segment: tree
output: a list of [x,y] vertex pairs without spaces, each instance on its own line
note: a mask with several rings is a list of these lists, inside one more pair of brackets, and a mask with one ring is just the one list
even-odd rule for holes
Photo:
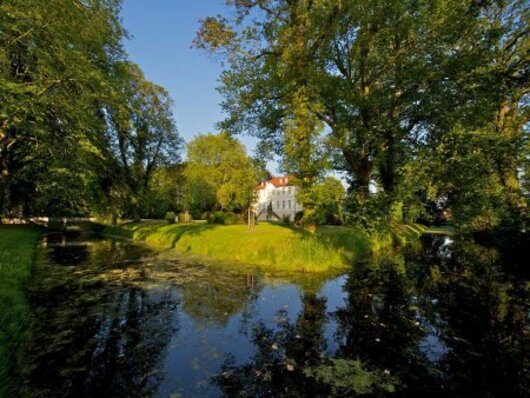
[[104,136],[101,127],[101,102],[111,96],[111,75],[114,65],[124,57],[121,42],[124,33],[119,21],[120,0],[56,1],[45,2],[35,0],[21,1],[15,0],[0,3],[0,212],[17,210],[27,214],[42,214],[49,211],[54,214],[84,213],[97,201],[99,177],[98,163],[104,155]]
[[411,166],[418,163],[419,153],[437,156],[436,150],[423,150],[435,147],[453,130],[463,128],[471,133],[485,128],[495,130],[497,175],[511,202],[521,204],[518,178],[524,151],[524,129],[528,122],[528,8],[525,0],[482,2],[453,0],[439,1],[412,1],[390,0],[380,2],[365,0],[327,1],[297,0],[236,1],[229,2],[236,10],[236,18],[217,17],[204,19],[195,42],[198,48],[224,55],[229,67],[223,72],[220,90],[225,96],[224,107],[229,116],[221,125],[236,132],[249,132],[261,139],[261,148],[283,155],[286,168],[300,177],[302,187],[310,186],[324,174],[330,160],[333,167],[346,172],[350,180],[349,191],[361,208],[369,197],[369,183],[377,183],[386,209],[409,205],[403,201],[417,200],[403,188],[412,186],[409,181]]
[[345,189],[341,181],[333,177],[326,177],[320,182],[313,185],[310,189],[300,191],[297,199],[304,203],[304,218],[308,221],[314,222],[318,224],[339,224],[343,222],[342,214],[344,202],[346,197]]
[[217,204],[216,190],[214,186],[205,181],[202,180],[198,177],[188,176],[185,181],[184,209],[190,213],[193,218],[200,219],[203,213],[212,211],[216,208]]
[[149,193],[149,186],[151,179],[157,168],[166,165],[175,164],[180,160],[179,151],[182,142],[177,133],[172,114],[172,102],[167,92],[164,88],[145,80],[142,72],[136,65],[129,63],[124,63],[119,70],[122,74],[119,98],[115,106],[109,107],[110,121],[111,146],[125,182],[131,196],[130,209],[131,215],[135,218],[141,217],[141,210],[145,204],[145,198]]
[[[324,163],[314,162],[322,157],[322,134],[326,133],[325,142],[335,154],[335,166],[346,171],[356,192],[366,197],[371,178],[379,177],[385,191],[392,192],[397,181],[399,165],[405,160],[406,142],[418,134],[433,101],[428,98],[447,76],[436,72],[441,66],[432,49],[441,48],[445,51],[459,43],[452,30],[462,31],[473,11],[459,1],[431,3],[394,1],[378,2],[368,1],[297,1],[234,2],[239,15],[235,21],[211,18],[204,20],[196,42],[197,46],[212,51],[226,50],[231,69],[224,71],[222,91],[226,98],[224,105],[230,117],[223,125],[241,131],[247,129],[285,153],[287,162],[302,179],[318,176]],[[253,19],[258,23],[249,29],[244,21]]]
[[177,213],[183,211],[184,207],[184,188],[183,165],[179,164],[158,167],[153,173],[149,183],[145,200],[146,208],[142,210],[148,218],[163,218],[169,212],[173,212]]
[[146,81],[138,67],[127,61],[121,44],[125,34],[120,22],[121,0],[53,1],[46,3],[36,0],[14,1],[0,3],[0,210],[1,214],[62,216],[96,214],[118,216],[125,212],[137,217],[150,194],[149,189],[150,179],[159,166],[178,162],[179,139],[172,120],[171,101],[163,88]]
[[240,212],[249,209],[253,202],[253,193],[258,181],[258,171],[252,160],[246,153],[244,146],[238,141],[234,139],[225,131],[216,135],[212,134],[199,135],[187,144],[187,164],[184,172],[189,193],[196,198],[199,191],[201,196],[208,192],[205,197],[215,197],[215,206],[222,210]]

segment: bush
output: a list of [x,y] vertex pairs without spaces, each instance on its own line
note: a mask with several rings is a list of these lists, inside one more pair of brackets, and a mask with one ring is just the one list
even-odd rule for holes
[[193,219],[197,219],[198,218],[194,217],[192,213],[179,213],[178,216],[179,223],[188,223],[192,221]]
[[207,219],[208,223],[212,224],[233,225],[241,223],[243,219],[238,215],[232,212],[225,212],[219,211],[217,212],[208,214]]
[[169,223],[167,224],[174,224],[176,221],[176,216],[174,212],[167,212],[165,216],[165,220]]
[[225,214],[225,224],[228,225],[233,225],[241,223],[242,219],[240,216],[232,212],[228,212],[226,213]]
[[295,213],[294,221],[295,225],[300,225],[302,224],[302,220],[304,216],[304,212],[303,211],[299,211]]
[[225,224],[225,221],[226,217],[225,213],[219,211],[210,215],[208,219],[208,223],[213,224]]
[[291,221],[289,216],[285,215],[283,215],[281,219],[281,221],[282,225],[286,225],[287,226],[291,224]]
[[203,212],[200,217],[201,220],[205,220],[209,222],[209,221],[213,216],[214,213],[212,212]]

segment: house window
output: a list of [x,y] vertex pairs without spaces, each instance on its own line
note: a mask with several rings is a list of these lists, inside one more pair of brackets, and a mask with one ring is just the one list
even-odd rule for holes
[[288,200],[288,208],[291,209],[291,200]]
[[290,196],[291,192],[291,187],[288,187],[288,193]]
[[285,201],[283,201],[282,204],[283,207],[281,208],[285,209]]
[[280,209],[280,201],[277,201],[277,209]]

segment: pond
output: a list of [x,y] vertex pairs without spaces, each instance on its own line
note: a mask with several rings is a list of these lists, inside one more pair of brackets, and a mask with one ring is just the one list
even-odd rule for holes
[[31,397],[213,397],[222,396],[259,397],[350,396],[354,395],[447,396],[523,396],[529,387],[528,286],[525,279],[510,272],[497,252],[468,241],[428,236],[402,253],[355,265],[350,271],[339,275],[271,274],[248,268],[206,266],[153,253],[147,248],[121,239],[76,232],[47,235],[41,242],[29,296],[33,314],[32,334],[24,371],[25,389]]

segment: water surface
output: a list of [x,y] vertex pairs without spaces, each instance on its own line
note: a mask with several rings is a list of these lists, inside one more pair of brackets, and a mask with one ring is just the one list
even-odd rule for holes
[[377,395],[426,396],[523,396],[529,385],[528,286],[524,279],[511,273],[497,251],[466,241],[452,241],[444,237],[428,238],[415,248],[374,261],[355,265],[350,272],[338,275],[269,274],[252,269],[209,267],[177,259],[169,260],[126,240],[76,232],[49,235],[42,240],[29,297],[34,319],[25,372],[26,389],[31,397],[173,397],[204,396],[277,397]]

